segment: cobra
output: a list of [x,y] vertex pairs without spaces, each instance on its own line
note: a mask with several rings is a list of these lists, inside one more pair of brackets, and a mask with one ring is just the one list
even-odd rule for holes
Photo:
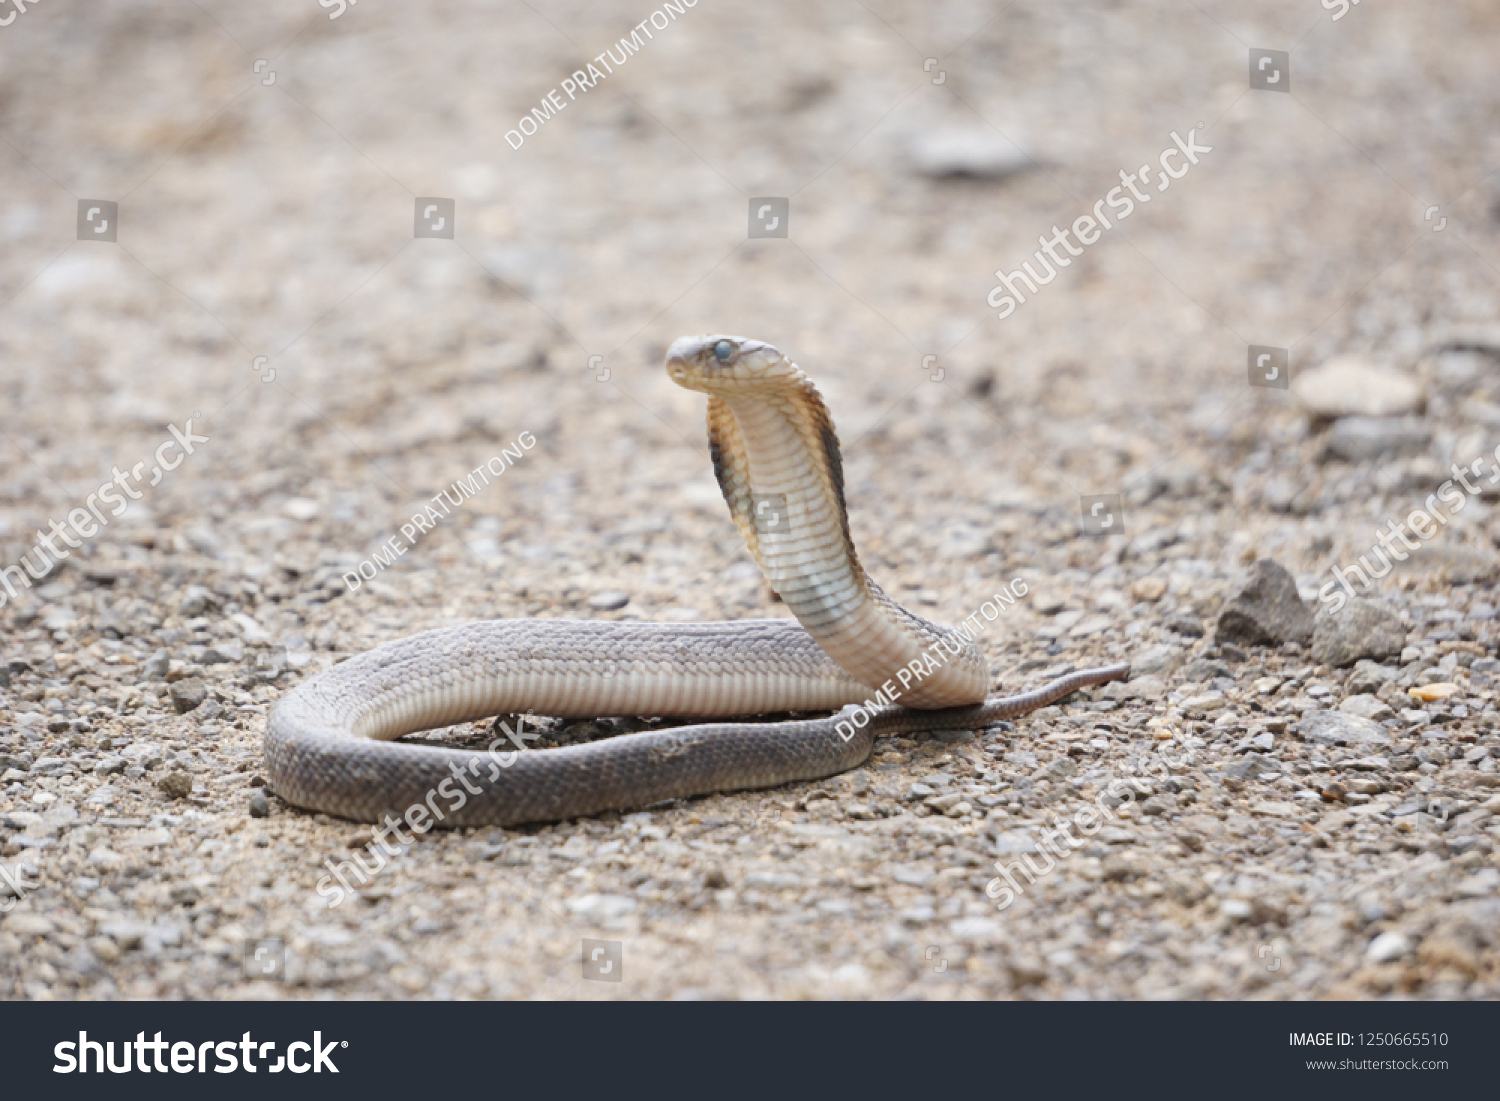
[[[264,745],[271,788],[291,804],[357,820],[375,822],[425,803],[441,826],[510,825],[583,816],[712,792],[765,788],[831,776],[865,762],[877,736],[937,729],[977,729],[1051,704],[1082,687],[1128,676],[1127,663],[1076,672],[1022,695],[985,699],[991,680],[985,659],[971,638],[918,616],[895,603],[862,569],[851,537],[839,444],[825,404],[809,378],[773,345],[743,337],[712,335],[679,338],[666,353],[665,371],[679,386],[706,393],[709,446],[718,483],[748,549],[794,619],[757,619],[694,624],[542,619],[485,621],[430,631],[379,646],[306,680],[279,701],[268,722]],[[646,715],[722,720],[775,712],[834,711],[829,717],[783,722],[715,721],[512,755],[502,769],[487,752],[396,742],[404,734],[525,710],[569,718]],[[900,703],[868,709],[864,726],[840,720],[936,647],[946,660],[897,693]]]

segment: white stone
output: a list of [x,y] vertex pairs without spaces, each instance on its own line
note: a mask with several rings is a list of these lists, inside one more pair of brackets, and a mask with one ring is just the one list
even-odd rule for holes
[[1366,954],[1371,961],[1379,963],[1391,962],[1408,954],[1412,947],[1410,939],[1400,932],[1386,932],[1375,937],[1367,947]]
[[1340,354],[1307,371],[1294,372],[1290,385],[1292,391],[1306,409],[1319,417],[1374,416],[1395,416],[1421,412],[1425,405],[1425,395],[1420,382],[1392,368],[1378,364],[1362,356]]

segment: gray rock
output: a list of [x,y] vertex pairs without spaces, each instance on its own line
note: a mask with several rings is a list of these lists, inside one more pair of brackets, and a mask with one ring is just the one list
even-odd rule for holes
[[[1483,868],[1455,885],[1455,890],[1458,895],[1469,898],[1483,898],[1493,895],[1500,886],[1500,870],[1492,868]],[[1451,848],[1454,842],[1450,842]]]
[[1394,710],[1371,694],[1361,694],[1348,697],[1339,706],[1338,711],[1367,719],[1378,723],[1395,716]]
[[185,590],[177,611],[183,616],[190,618],[201,615],[210,605],[213,601],[212,595],[206,588],[196,585],[189,585]]
[[1346,684],[1346,691],[1351,695],[1376,692],[1386,683],[1395,679],[1400,674],[1397,669],[1367,660],[1359,660],[1355,665]]
[[1270,558],[1257,560],[1252,568],[1248,580],[1219,616],[1216,633],[1216,640],[1244,643],[1248,645],[1280,645],[1288,641],[1307,642],[1313,638],[1314,618],[1311,608],[1300,599],[1296,582],[1285,568]]
[[1297,734],[1305,741],[1323,745],[1389,745],[1393,742],[1390,734],[1378,724],[1368,719],[1338,711],[1318,710],[1307,713],[1295,728]]
[[1438,382],[1444,385],[1457,388],[1464,387],[1493,369],[1494,360],[1485,352],[1474,349],[1440,351],[1432,360],[1433,374]]
[[1315,618],[1311,657],[1314,662],[1337,667],[1350,665],[1361,659],[1382,659],[1399,655],[1405,645],[1406,631],[1396,610],[1383,602],[1356,597],[1351,599],[1334,615],[1326,608],[1320,610]]
[[1426,448],[1430,439],[1430,430],[1421,418],[1349,417],[1336,422],[1325,440],[1325,456],[1352,462],[1368,462],[1387,455],[1418,452]]
[[161,764],[164,759],[164,752],[161,745],[153,743],[140,742],[128,745],[121,751],[121,755],[129,762],[133,763],[144,769],[153,769]]
[[1253,780],[1260,776],[1281,772],[1281,766],[1258,753],[1248,752],[1240,759],[1223,769],[1223,776],[1239,780]]
[[249,812],[251,817],[260,818],[268,817],[270,813],[270,803],[264,791],[256,791],[249,800]]
[[[806,882],[802,877],[786,872],[764,871],[748,873],[743,882],[744,887],[752,889],[789,890],[800,890],[806,886]],[[899,868],[896,877],[900,882],[909,882],[900,878]]]
[[1102,878],[1107,882],[1128,882],[1140,877],[1142,870],[1138,863],[1119,853],[1110,853],[1103,858],[1101,865]]
[[1292,512],[1293,503],[1306,486],[1276,474],[1267,480],[1262,490],[1262,499],[1268,509],[1277,512]]
[[1035,839],[1025,832],[1016,830],[1003,831],[996,839],[994,852],[1000,856],[1008,856],[1030,854],[1039,852]]
[[128,951],[138,949],[151,927],[147,923],[136,918],[130,917],[100,923],[99,930],[101,935],[111,938],[119,950]]
[[1183,652],[1181,648],[1159,644],[1143,648],[1131,657],[1131,676],[1170,673],[1181,663]]
[[202,664],[208,665],[217,664],[238,663],[244,660],[245,653],[243,641],[237,639],[228,639],[205,649],[202,656]]
[[1304,408],[1316,417],[1327,418],[1354,417],[1392,417],[1421,412],[1425,406],[1425,393],[1419,380],[1358,355],[1342,355],[1333,357],[1316,367],[1294,373],[1289,388]]
[[164,648],[158,648],[143,665],[143,675],[150,679],[160,679],[164,678],[169,668],[170,662],[168,651]]
[[1486,550],[1472,547],[1427,544],[1419,556],[1413,556],[1410,566],[1451,584],[1472,584],[1491,580],[1500,570],[1500,557]]
[[1066,602],[1061,593],[1054,591],[1044,591],[1032,595],[1032,605],[1037,614],[1048,616],[1058,615],[1066,606]]
[[1167,685],[1158,675],[1137,675],[1133,667],[1130,681],[1114,681],[1106,687],[1103,694],[1108,699],[1159,699],[1167,694]]
[[1214,691],[1184,699],[1179,706],[1185,714],[1204,714],[1221,710],[1228,705],[1227,697],[1221,692]]
[[1487,353],[1491,355],[1500,354],[1500,324],[1490,321],[1475,322],[1459,322],[1445,325],[1432,334],[1429,347],[1442,351],[1470,351]]
[[933,730],[928,733],[932,739],[945,744],[954,744],[975,738],[974,732],[966,730]]
[[122,773],[128,764],[124,757],[116,755],[110,755],[99,760],[94,767],[94,772],[101,776]]
[[141,947],[147,953],[153,955],[160,952],[163,947],[180,945],[182,937],[182,927],[179,923],[158,918],[155,922],[145,930]]
[[205,683],[200,678],[186,678],[170,684],[169,692],[177,713],[184,714],[193,710],[203,703],[207,690]]
[[598,611],[608,611],[617,610],[626,606],[630,599],[629,595],[623,592],[615,591],[603,591],[591,595],[587,602],[589,608]]
[[1167,629],[1188,638],[1200,638],[1204,634],[1202,624],[1198,617],[1184,611],[1172,617],[1166,624]]
[[1038,779],[1047,779],[1053,781],[1063,780],[1076,775],[1078,771],[1076,766],[1069,757],[1059,757],[1037,772],[1033,778]]
[[1182,679],[1194,683],[1203,683],[1210,682],[1216,678],[1232,676],[1231,670],[1221,662],[1210,659],[1196,659],[1182,668]]
[[248,614],[241,612],[233,614],[230,618],[231,622],[238,627],[244,640],[250,643],[258,643],[270,641],[270,635],[258,621]]

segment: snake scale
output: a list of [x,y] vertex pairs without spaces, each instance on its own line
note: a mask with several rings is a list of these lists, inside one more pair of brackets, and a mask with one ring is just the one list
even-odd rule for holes
[[[839,446],[825,403],[805,374],[771,344],[734,336],[712,335],[677,339],[666,354],[666,372],[678,385],[707,394],[709,443],[715,472],[734,520],[765,577],[795,618],[693,624],[556,620],[495,620],[439,629],[384,644],[313,676],[288,693],[273,709],[263,741],[270,786],[290,804],[371,823],[426,805],[422,817],[448,827],[552,821],[719,791],[752,789],[829,776],[862,764],[878,735],[938,729],[976,729],[1053,703],[1079,688],[1128,676],[1126,663],[1076,672],[1022,695],[985,700],[991,676],[970,634],[931,623],[896,604],[863,572],[850,535]],[[524,710],[570,718],[647,715],[720,719],[782,711],[840,711],[826,718],[775,723],[719,722],[630,734],[576,746],[506,754],[395,742],[404,734]],[[899,678],[898,703],[853,709]]]

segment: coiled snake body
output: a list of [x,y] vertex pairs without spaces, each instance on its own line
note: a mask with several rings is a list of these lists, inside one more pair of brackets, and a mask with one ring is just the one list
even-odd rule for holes
[[[1127,676],[1125,664],[1073,673],[1030,693],[985,701],[990,678],[983,656],[969,637],[916,616],[889,599],[861,568],[849,531],[838,442],[822,398],[799,368],[772,346],[736,336],[681,337],[667,353],[666,370],[679,385],[708,393],[708,431],[715,471],[731,513],[763,573],[796,619],[683,624],[546,620],[497,620],[435,630],[379,646],[311,678],[286,695],[273,710],[263,741],[274,792],[295,805],[372,823],[425,804],[424,817],[446,827],[550,821],[710,792],[758,788],[833,775],[863,763],[878,735],[934,729],[973,729],[1050,704],[1079,688]],[[613,714],[719,718],[771,712],[833,710],[868,701],[894,681],[901,706],[871,706],[866,725],[856,726],[853,712],[784,723],[715,723],[631,734],[584,745],[509,754],[393,743],[404,734],[515,711],[582,719]]]

